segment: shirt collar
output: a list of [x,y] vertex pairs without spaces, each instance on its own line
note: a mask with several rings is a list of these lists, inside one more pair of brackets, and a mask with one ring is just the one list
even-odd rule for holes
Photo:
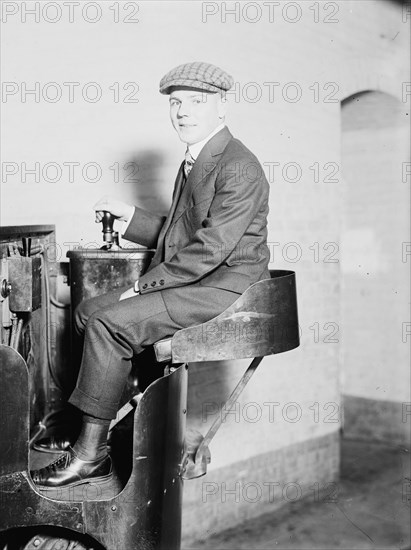
[[188,149],[193,159],[196,160],[202,149],[207,142],[215,135],[221,130],[225,127],[225,123],[223,123],[218,126],[203,140],[194,144],[188,146]]

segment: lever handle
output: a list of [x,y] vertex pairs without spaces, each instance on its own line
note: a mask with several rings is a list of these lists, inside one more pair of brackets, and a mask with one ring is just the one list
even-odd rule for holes
[[103,219],[102,217],[103,230],[102,228],[103,238],[104,242],[110,245],[113,243],[113,226],[115,217],[109,212],[107,211],[103,211]]

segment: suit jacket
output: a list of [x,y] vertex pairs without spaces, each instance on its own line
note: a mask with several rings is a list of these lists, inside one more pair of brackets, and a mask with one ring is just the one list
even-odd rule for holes
[[[226,126],[208,141],[201,151],[186,181],[184,175],[182,162],[176,179],[171,208],[167,217],[156,215],[137,207],[126,232],[124,238],[149,247],[156,247],[156,252],[147,271],[139,280],[141,295],[189,285],[194,292],[198,285],[209,287],[209,299],[213,300],[213,288],[225,289],[241,294],[252,284],[262,279],[270,277],[268,269],[269,255],[267,244],[267,222],[269,185],[258,160],[239,140],[234,139]],[[168,302],[166,307],[172,307],[172,292],[167,292]]]

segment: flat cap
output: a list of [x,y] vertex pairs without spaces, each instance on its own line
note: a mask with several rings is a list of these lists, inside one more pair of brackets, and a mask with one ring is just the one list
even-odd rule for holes
[[160,81],[159,90],[161,94],[169,94],[172,87],[178,87],[182,86],[187,87],[194,88],[210,92],[215,92],[228,91],[232,86],[234,82],[233,77],[217,66],[203,62],[193,62],[180,65],[168,72]]

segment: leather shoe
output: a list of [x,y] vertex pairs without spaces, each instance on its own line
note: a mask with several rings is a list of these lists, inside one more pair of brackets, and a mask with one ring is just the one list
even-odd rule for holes
[[86,461],[79,459],[73,448],[69,447],[67,451],[55,461],[44,468],[30,472],[33,482],[41,489],[64,487],[72,487],[92,482],[107,481],[112,478],[112,463],[109,455],[93,461]]
[[39,441],[34,442],[32,446],[34,450],[41,452],[50,453],[56,453],[63,452],[67,451],[71,444],[73,443],[68,436],[51,436],[37,440]]

